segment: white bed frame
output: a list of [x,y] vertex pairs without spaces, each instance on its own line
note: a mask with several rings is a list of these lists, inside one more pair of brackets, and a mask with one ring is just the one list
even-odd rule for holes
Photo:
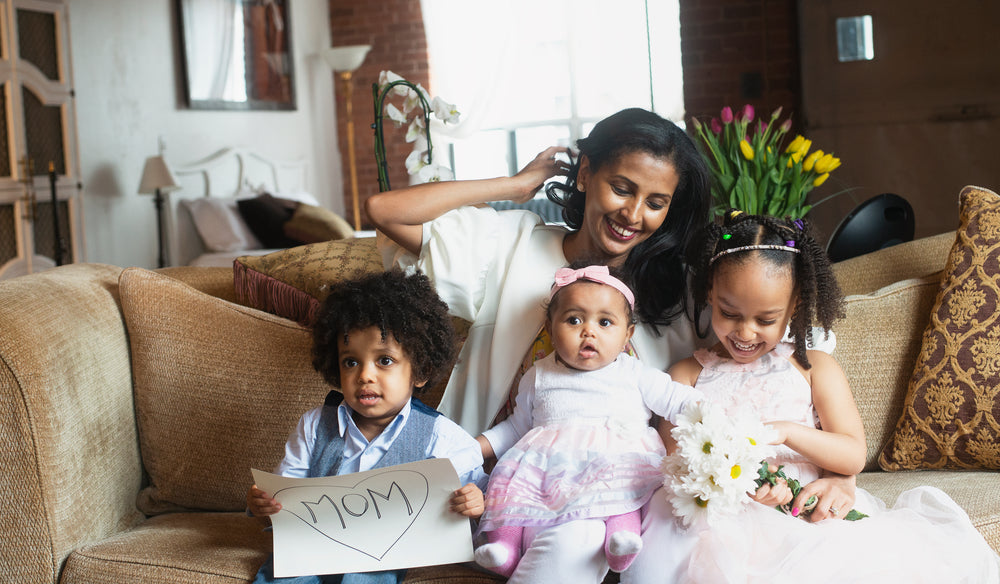
[[167,264],[174,266],[187,265],[194,259],[206,252],[186,206],[179,203],[183,200],[204,197],[232,198],[262,189],[277,196],[283,193],[309,192],[308,165],[305,160],[284,160],[272,159],[244,147],[226,147],[200,160],[173,168],[173,172],[181,188],[166,195],[165,216],[165,229],[168,251]]

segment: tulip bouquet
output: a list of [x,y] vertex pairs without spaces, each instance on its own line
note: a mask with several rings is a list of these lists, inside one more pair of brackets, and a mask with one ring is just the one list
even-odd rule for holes
[[713,211],[719,216],[729,208],[735,208],[749,213],[796,219],[804,217],[814,205],[806,204],[806,197],[812,189],[821,185],[828,179],[831,172],[840,166],[840,159],[819,149],[809,152],[813,142],[798,134],[786,147],[783,142],[791,127],[791,118],[778,123],[781,112],[780,107],[771,114],[769,121],[755,120],[754,108],[748,104],[736,115],[729,106],[722,108],[720,118],[712,118],[708,125],[692,117],[693,128],[700,139],[699,145],[714,178],[712,187]]
[[[381,192],[389,190],[388,170],[385,151],[383,131],[383,116],[387,117],[398,127],[408,124],[405,140],[415,146],[405,162],[408,173],[416,177],[417,182],[430,182],[453,179],[453,175],[450,169],[433,162],[433,154],[430,123],[431,114],[444,123],[459,123],[460,113],[455,106],[438,97],[431,98],[425,89],[418,83],[413,83],[390,71],[381,71],[378,83],[373,84],[374,111],[375,153],[378,171],[379,188]],[[402,98],[401,108],[389,101],[391,97]]]
[[678,418],[678,425],[670,432],[677,445],[676,451],[664,458],[661,468],[664,473],[664,490],[675,511],[685,526],[711,524],[717,519],[737,512],[752,500],[746,495],[757,490],[758,470],[762,460],[773,455],[774,448],[768,444],[774,439],[774,431],[749,411],[730,415],[708,402],[703,401],[688,405]]

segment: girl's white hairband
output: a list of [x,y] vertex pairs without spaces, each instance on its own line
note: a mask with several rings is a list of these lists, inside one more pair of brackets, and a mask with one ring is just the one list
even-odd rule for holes
[[756,244],[752,245],[740,246],[723,250],[717,253],[709,260],[709,266],[722,256],[740,251],[757,250],[775,250],[786,251],[794,253],[800,253],[800,249],[786,245],[768,244]]

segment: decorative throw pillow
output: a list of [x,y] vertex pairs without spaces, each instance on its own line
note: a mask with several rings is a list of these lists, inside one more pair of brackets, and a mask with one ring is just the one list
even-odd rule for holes
[[349,238],[286,249],[263,256],[241,256],[234,261],[234,284],[237,298],[241,303],[294,320],[307,326],[312,323],[314,313],[325,296],[330,283],[354,278],[383,269],[381,258],[375,246],[375,238]]
[[291,217],[283,226],[283,232],[288,237],[305,244],[322,242],[353,237],[355,231],[345,220],[335,213],[324,208],[303,203],[298,205]]
[[312,332],[292,322],[204,294],[173,278],[138,268],[124,269],[118,283],[131,351],[136,415],[142,459],[150,481],[137,498],[137,507],[147,515],[187,509],[236,512],[245,509],[245,494],[251,480],[250,467],[271,471],[282,458],[285,441],[303,412],[320,405],[331,388],[311,366]]
[[903,412],[879,458],[880,465],[884,470],[937,469],[1000,469],[1000,309],[1000,196],[986,189],[965,186],[960,195],[960,225],[946,267],[906,395]]
[[266,193],[253,198],[240,200],[237,203],[240,214],[253,233],[265,248],[272,248],[276,249],[296,246],[303,243],[285,235],[284,224],[291,219],[299,203],[294,201],[278,198]]

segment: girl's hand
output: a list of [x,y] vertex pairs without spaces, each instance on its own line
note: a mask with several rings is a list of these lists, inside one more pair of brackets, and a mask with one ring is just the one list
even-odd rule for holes
[[[843,519],[848,512],[853,508],[855,502],[856,476],[842,475],[826,472],[824,476],[804,486],[792,504],[792,509],[803,509],[806,501],[813,496],[818,497],[818,503],[809,516],[810,522],[817,522],[828,518]],[[838,511],[834,514],[831,509]]]
[[531,199],[534,195],[545,183],[549,179],[554,176],[567,176],[572,165],[556,155],[563,154],[571,159],[573,153],[569,148],[561,147],[550,147],[540,153],[520,171],[513,177],[520,182],[523,186],[511,200],[516,203],[524,203]]
[[483,515],[485,509],[483,492],[474,484],[469,483],[454,492],[450,501],[451,510],[466,517],[477,519]]
[[779,445],[784,444],[788,437],[789,426],[795,426],[795,423],[784,421],[774,421],[766,423],[776,432],[776,438],[769,443],[773,445]]
[[[784,479],[778,478],[774,486],[766,482],[750,497],[755,501],[764,505],[774,507],[787,504],[793,497],[791,489]],[[769,467],[770,472],[774,473],[778,471],[778,467],[772,464]]]
[[254,516],[261,517],[266,517],[278,513],[282,507],[276,500],[268,496],[266,492],[258,488],[257,485],[252,485],[248,491],[247,496],[247,507]]

